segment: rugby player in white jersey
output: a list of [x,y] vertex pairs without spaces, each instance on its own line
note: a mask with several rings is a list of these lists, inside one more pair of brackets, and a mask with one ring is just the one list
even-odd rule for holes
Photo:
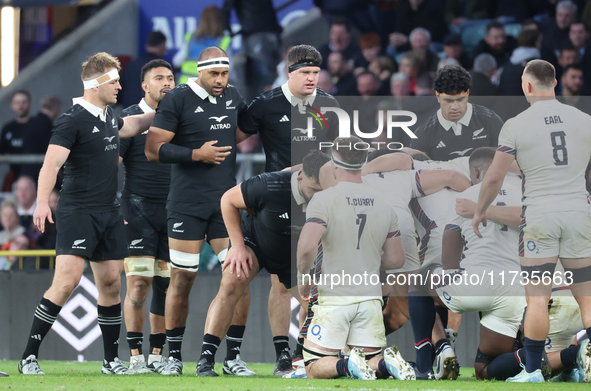
[[[299,238],[297,254],[298,271],[302,274],[299,284],[302,297],[308,297],[311,283],[309,271],[320,253],[323,257],[320,278],[329,277],[330,284],[318,283],[318,302],[310,309],[313,313],[304,345],[304,358],[308,378],[332,378],[340,376],[349,376],[356,379],[373,380],[378,376],[414,380],[414,371],[401,357],[396,347],[385,349],[383,358],[380,351],[386,344],[385,330],[382,318],[382,291],[379,279],[380,269],[397,269],[404,265],[405,255],[395,210],[383,201],[380,194],[362,182],[361,170],[367,159],[367,151],[350,148],[351,143],[362,142],[357,137],[335,139],[332,154],[332,169],[337,182],[335,186],[315,194],[307,206],[306,221]],[[352,348],[348,358],[338,359],[337,354],[348,345]],[[354,282],[362,275],[369,276],[367,281]],[[341,281],[333,281],[338,276],[343,276]],[[345,274],[351,277],[348,282]]]
[[[591,240],[591,222],[584,176],[589,161],[591,148],[591,117],[575,108],[556,101],[554,90],[556,83],[554,66],[544,60],[532,60],[525,67],[522,77],[522,89],[531,107],[505,123],[499,137],[499,146],[493,162],[484,179],[472,224],[475,232],[479,236],[480,223],[486,224],[487,220],[484,212],[497,195],[508,168],[513,161],[517,161],[523,173],[523,208],[520,236],[520,252],[522,271],[528,276],[528,282],[525,286],[528,304],[524,324],[524,343],[526,351],[526,368],[518,375],[507,380],[519,382],[542,382],[541,359],[549,329],[547,304],[551,294],[552,280],[540,278],[544,276],[553,277],[558,257],[564,267],[566,276],[572,277],[571,290],[580,306],[582,320],[589,336],[591,332]],[[583,381],[591,382],[591,348],[587,339],[579,351],[577,360],[583,371]]]

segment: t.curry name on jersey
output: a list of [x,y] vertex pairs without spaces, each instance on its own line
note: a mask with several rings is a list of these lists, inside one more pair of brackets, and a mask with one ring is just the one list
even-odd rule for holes
[[348,204],[348,205],[361,206],[373,206],[374,204],[374,199],[372,198],[356,198],[346,197]]
[[222,123],[220,122],[229,117],[227,116],[221,116],[217,117],[213,116],[208,119],[213,120],[218,123],[215,123],[210,126],[210,130],[214,130],[229,129],[232,125],[228,123]]

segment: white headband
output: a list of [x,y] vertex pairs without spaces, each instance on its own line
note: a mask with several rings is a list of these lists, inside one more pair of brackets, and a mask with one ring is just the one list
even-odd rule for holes
[[94,88],[107,83],[115,79],[119,78],[119,74],[117,69],[112,69],[112,70],[94,79],[88,80],[84,80],[83,82],[84,88],[85,90]]
[[199,71],[212,68],[229,68],[229,58],[227,57],[219,57],[217,58],[213,58],[201,61],[198,61],[198,65],[197,70]]
[[365,164],[367,162],[364,162],[357,164],[346,163],[338,158],[333,154],[332,155],[332,160],[336,167],[338,167],[347,170],[361,170]]

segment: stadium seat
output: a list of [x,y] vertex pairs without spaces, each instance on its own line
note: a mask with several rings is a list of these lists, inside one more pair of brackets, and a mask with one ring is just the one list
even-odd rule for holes
[[521,24],[517,23],[510,23],[512,24],[508,24],[504,25],[504,29],[506,34],[510,36],[517,38],[522,29],[522,28]]
[[485,37],[486,33],[486,27],[489,21],[483,21],[483,23],[478,23],[472,24],[463,29],[461,35],[463,47],[466,52],[472,52],[475,46]]

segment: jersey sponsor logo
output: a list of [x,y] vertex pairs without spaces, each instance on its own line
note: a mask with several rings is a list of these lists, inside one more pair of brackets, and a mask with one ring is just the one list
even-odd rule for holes
[[115,136],[110,136],[112,137],[104,137],[104,140],[108,140],[108,142],[111,142]]
[[289,215],[286,211],[286,213],[280,215],[279,217],[283,219],[289,219]]
[[183,233],[184,231],[184,229],[182,230],[177,229],[180,228],[184,223],[185,222],[181,222],[179,223],[175,223],[174,222],[172,231],[175,232]]
[[205,111],[199,106],[198,106],[195,111],[194,113],[198,113],[203,112]]
[[475,130],[473,133],[473,137],[472,139],[474,140],[486,138],[487,137],[486,133],[485,135],[479,135],[483,132],[484,128],[480,128],[482,129]]
[[100,131],[95,125],[92,131],[92,133],[99,133]]
[[450,155],[454,154],[458,154],[458,158],[459,157],[463,156],[471,150],[474,148],[468,148],[462,151],[455,151],[450,153]]
[[289,117],[288,119],[287,115],[284,115],[280,120],[279,122],[289,122]]
[[444,141],[440,141],[438,145],[437,144],[436,148],[441,148],[446,147],[445,143],[442,142]]
[[[114,150],[118,148],[118,144],[116,143],[114,144],[112,144],[106,145],[104,151]],[[108,142],[112,142],[112,140],[117,136],[112,136],[108,137],[104,137],[104,140],[107,140]]]
[[212,116],[213,117],[209,117],[209,119],[213,119],[217,122],[219,123],[220,122],[224,119],[228,117],[229,116],[222,116],[218,117]]
[[141,239],[136,239],[131,241],[129,248],[132,249],[142,249],[145,247],[143,246],[137,246],[139,243],[143,241],[143,238],[139,238]]
[[72,247],[74,249],[86,249],[86,247],[84,246],[79,246],[87,240],[85,239],[74,240]]
[[[293,136],[292,141],[316,141],[316,136],[308,136],[308,130],[310,129],[298,128],[294,128],[291,130],[296,131],[298,131],[306,136]],[[313,126],[312,128],[311,126],[311,130],[314,130]]]

